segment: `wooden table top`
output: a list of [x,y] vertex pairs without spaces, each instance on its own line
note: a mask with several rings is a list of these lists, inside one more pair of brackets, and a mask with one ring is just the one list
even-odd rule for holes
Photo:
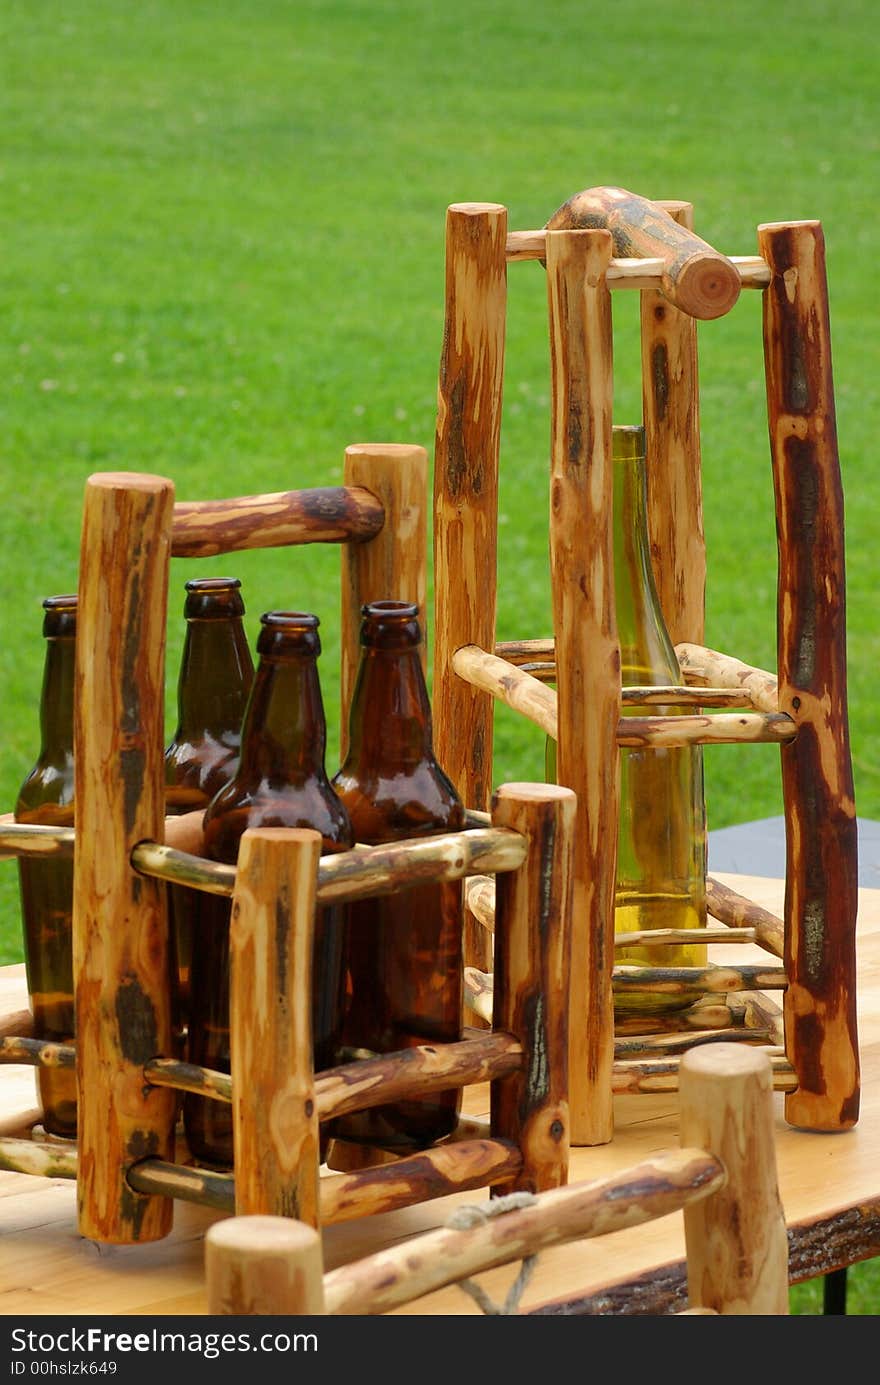
[[[203,1239],[206,1228],[222,1214],[177,1202],[172,1234],[160,1243],[122,1247],[99,1246],[78,1236],[74,1185],[71,1181],[0,1172],[0,1313],[24,1315],[204,1315]],[[775,1093],[779,1182],[789,1230],[791,1280],[808,1278],[880,1254],[880,890],[859,890],[859,1033],[862,1068],[861,1112],[858,1126],[843,1134],[821,1135],[795,1131],[782,1119],[783,1096]],[[663,1311],[685,1305],[683,1221],[679,1213],[647,1225],[542,1252],[520,1305],[523,1312]],[[615,1137],[609,1145],[572,1151],[570,1181],[599,1177],[678,1143],[676,1095],[615,1097]],[[394,1241],[445,1223],[457,1205],[483,1201],[482,1190],[448,1197],[397,1212],[325,1228],[323,1239],[327,1270]],[[35,1106],[33,1069],[0,1066],[0,1132],[15,1114]],[[467,1315],[481,1311],[458,1286],[450,1286],[396,1312],[403,1314]],[[778,914],[782,910],[783,883],[778,880],[719,874],[717,878]],[[0,1015],[26,1005],[24,966],[0,968]],[[502,1300],[519,1267],[513,1265],[484,1274],[480,1282],[494,1300]],[[487,1088],[472,1088],[465,1091],[465,1110],[473,1115],[487,1110]],[[750,947],[712,950],[712,960],[745,962]]]

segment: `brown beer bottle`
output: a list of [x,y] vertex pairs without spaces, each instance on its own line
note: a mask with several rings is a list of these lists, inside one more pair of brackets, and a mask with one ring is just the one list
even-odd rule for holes
[[[19,858],[19,878],[27,980],[37,1039],[70,1044],[74,1036],[74,1004],[72,944],[73,859]],[[38,759],[19,790],[14,812],[16,822],[73,826],[74,772],[74,692],[77,595],[60,595],[44,599],[43,634],[47,641],[40,707],[41,746]],[[73,1069],[39,1068],[37,1081],[46,1132],[72,1138],[76,1133],[76,1078]]]
[[[220,577],[186,581],[184,611],[186,630],[177,687],[178,725],[165,753],[166,811],[174,816],[206,807],[212,798],[233,776],[238,765],[243,716],[254,675],[253,661],[243,624],[244,607],[238,578]],[[169,886],[169,919],[177,982],[175,1029],[180,1047],[188,1011],[193,922],[193,915],[201,905],[202,893],[182,886]]]
[[[210,802],[204,815],[205,856],[217,861],[235,865],[243,831],[258,826],[307,827],[322,833],[324,854],[350,849],[355,844],[348,814],[331,786],[325,770],[326,724],[317,666],[321,648],[316,615],[299,612],[275,611],[263,614],[257,646],[258,664],[243,723],[239,764],[234,777]],[[190,1062],[216,1070],[230,1072],[229,997],[229,898],[203,893],[195,922],[191,980],[188,1050]],[[342,996],[342,907],[329,905],[316,911],[313,970],[313,1030],[315,1070],[332,1065],[338,1043]],[[231,1107],[189,1093],[184,1099],[184,1125],[190,1151],[200,1162],[228,1167],[233,1160]]]
[[[434,758],[431,710],[420,657],[421,633],[416,605],[392,600],[369,603],[363,608],[360,660],[352,699],[348,753],[332,784],[349,811],[357,842],[371,845],[463,828],[465,812],[454,787]],[[346,1008],[342,1044],[380,1054],[418,1045],[448,1042],[461,1038],[462,976],[462,888],[459,881],[440,885],[417,886],[347,905],[345,930]],[[424,1147],[449,1134],[456,1124],[460,1093],[455,1089],[347,1115],[332,1123],[331,1133],[338,1138],[390,1148]]]

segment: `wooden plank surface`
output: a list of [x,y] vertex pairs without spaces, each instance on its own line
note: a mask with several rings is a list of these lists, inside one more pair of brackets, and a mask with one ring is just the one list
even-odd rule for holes
[[[99,1248],[76,1233],[75,1191],[71,1183],[0,1172],[0,1313],[9,1314],[119,1315],[200,1314],[206,1311],[202,1242],[206,1227],[223,1214],[176,1203],[172,1236],[150,1245]],[[852,1131],[826,1135],[802,1133],[784,1124],[782,1094],[776,1094],[777,1155],[781,1190],[789,1229],[791,1275],[800,1280],[880,1253],[880,890],[859,890],[859,1027],[863,1080],[860,1122]],[[614,1306],[655,1311],[661,1295],[684,1303],[683,1220],[676,1216],[589,1242],[543,1252],[522,1301],[522,1310],[541,1313],[606,1311]],[[614,1099],[615,1134],[611,1144],[572,1150],[571,1180],[600,1176],[679,1142],[676,1102],[668,1096],[629,1096]],[[444,1223],[457,1205],[483,1201],[484,1193],[467,1192],[413,1208],[324,1229],[325,1265],[328,1269],[393,1241]],[[34,1106],[33,1069],[0,1067],[0,1120]],[[397,1312],[408,1314],[464,1315],[479,1312],[473,1301],[454,1285]],[[723,874],[721,881],[777,913],[782,907],[782,881]],[[24,967],[0,968],[0,1015],[22,1008]],[[501,1301],[518,1268],[513,1265],[484,1275],[480,1281],[494,1300]],[[465,1111],[473,1115],[487,1110],[487,1088],[466,1091]],[[742,961],[749,945],[712,950],[714,961]]]

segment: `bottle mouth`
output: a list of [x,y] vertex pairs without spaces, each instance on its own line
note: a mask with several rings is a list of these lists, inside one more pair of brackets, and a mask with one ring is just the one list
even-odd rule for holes
[[314,614],[300,611],[284,610],[274,610],[261,614],[260,621],[263,626],[275,629],[283,628],[312,630],[316,630],[320,623],[319,618]]
[[185,582],[186,597],[184,607],[184,617],[188,620],[200,620],[225,619],[231,616],[242,616],[246,608],[240,594],[241,581],[234,577],[213,577],[209,578],[190,579]]
[[66,594],[54,595],[43,599],[42,604],[44,611],[42,630],[43,635],[48,638],[57,638],[74,637],[76,630],[78,596],[75,592]]
[[418,604],[400,600],[384,599],[365,603],[362,607],[362,616],[374,618],[387,618],[412,619],[418,616]]
[[416,646],[421,642],[422,634],[418,619],[418,604],[399,600],[384,599],[363,604],[360,642],[364,647],[398,649]]
[[643,425],[615,425],[612,429],[612,456],[614,461],[636,460],[643,459],[646,453],[645,430]]
[[318,633],[319,619],[312,613],[297,611],[275,610],[263,613],[260,618],[261,628],[257,642],[257,650],[260,655],[279,658],[303,655],[313,658],[321,653],[321,645]]

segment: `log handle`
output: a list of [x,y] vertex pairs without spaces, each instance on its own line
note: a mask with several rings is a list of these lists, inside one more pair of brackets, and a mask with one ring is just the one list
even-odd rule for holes
[[731,261],[686,227],[679,225],[665,207],[619,187],[597,187],[577,193],[556,210],[545,226],[547,230],[606,229],[612,233],[614,256],[626,258],[660,258],[665,266],[660,282],[663,293],[676,307],[696,318],[706,320],[722,316],[734,306],[740,294],[741,280],[737,268]]

